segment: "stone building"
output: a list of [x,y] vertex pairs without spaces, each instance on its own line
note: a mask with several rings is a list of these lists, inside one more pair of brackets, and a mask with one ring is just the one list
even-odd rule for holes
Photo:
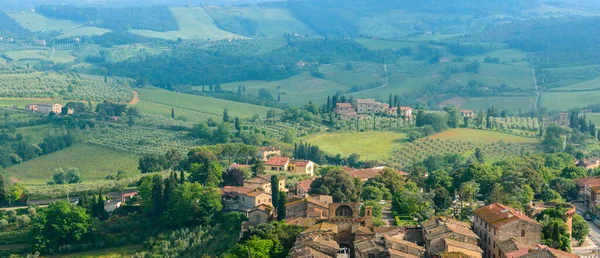
[[[251,189],[258,189],[263,191],[266,193],[271,194],[272,190],[271,180],[270,176],[266,175],[261,175],[256,177],[246,180],[243,181],[243,187]],[[286,181],[285,177],[280,176],[278,184],[279,190],[279,191],[288,192],[288,189],[286,189],[285,182]]]
[[479,237],[471,229],[471,224],[466,222],[459,221],[453,218],[441,217],[436,217],[422,223],[423,234],[428,257],[440,257],[441,253],[456,252],[466,254],[472,257],[481,258],[483,251],[478,245]]
[[474,232],[480,237],[479,245],[483,250],[483,257],[490,258],[494,258],[501,257],[500,249],[498,244],[509,240],[514,239],[524,246],[529,246],[536,245],[541,243],[541,226],[538,222],[522,213],[522,212],[511,207],[503,205],[499,203],[495,203],[481,207],[473,211],[474,215]]
[[358,114],[383,113],[389,108],[389,105],[385,103],[377,102],[373,99],[357,99],[355,100],[354,101],[354,105]]
[[532,202],[526,206],[526,214],[531,217],[534,217],[541,213],[543,210],[556,207],[565,209],[566,224],[567,228],[567,232],[572,236],[572,225],[573,217],[576,212],[576,207],[572,204],[568,203],[548,202],[544,202],[541,201],[537,202]]
[[277,147],[271,146],[262,146],[264,147],[259,147],[258,151],[259,151],[258,155],[263,161],[267,161],[270,156],[281,156],[281,149]]

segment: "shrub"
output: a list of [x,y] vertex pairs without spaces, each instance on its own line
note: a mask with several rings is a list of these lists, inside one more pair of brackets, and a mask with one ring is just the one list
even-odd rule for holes
[[21,228],[27,226],[31,221],[30,217],[26,215],[21,215],[17,217],[16,220],[17,227]]
[[0,228],[2,228],[6,227],[9,223],[6,219],[1,219],[0,222]]

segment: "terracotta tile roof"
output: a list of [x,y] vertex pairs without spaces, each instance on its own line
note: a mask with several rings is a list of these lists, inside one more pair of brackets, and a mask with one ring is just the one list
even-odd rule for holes
[[290,254],[294,254],[293,257],[302,258],[325,258],[334,257],[329,255],[328,255],[308,246],[305,246],[297,248],[293,248],[290,253]]
[[305,167],[311,162],[313,161],[307,160],[293,160],[295,161],[290,162],[296,166],[301,167]]
[[301,188],[304,192],[308,192],[310,190],[310,186],[315,179],[311,178],[309,179],[303,180],[296,183],[296,186]]
[[[312,239],[312,242],[314,242],[320,245],[329,247],[335,249],[339,249],[339,245],[336,241],[332,240],[328,240],[317,236]],[[337,232],[337,228],[336,226],[336,230]]]
[[600,186],[600,177],[588,177],[586,178],[581,178],[575,179],[576,184],[581,187],[585,185],[596,186]]
[[270,206],[265,204],[261,204],[252,208],[249,212],[256,210],[258,210],[269,213],[273,211],[273,207]]
[[289,161],[290,159],[286,157],[270,157],[265,164],[265,165],[270,166],[284,166],[289,163]]
[[128,198],[126,197],[132,197],[138,194],[138,192],[132,192],[128,193],[125,193],[121,196],[124,197]]
[[461,113],[474,113],[474,110],[460,110]]
[[479,239],[479,238],[470,228],[461,226],[456,224],[447,223],[446,225],[450,231],[451,231],[455,233],[470,237],[474,238]]
[[409,258],[419,258],[419,256],[417,256],[410,254],[402,252],[398,250],[392,249],[387,249],[387,251],[392,257]]
[[226,186],[223,188],[218,189],[220,190],[221,194],[225,193],[229,193],[232,192],[237,193],[246,194],[253,191],[254,189],[238,186]]
[[257,189],[253,191],[245,194],[247,196],[252,197],[256,197],[260,195],[264,194],[266,193],[260,190]]
[[258,176],[244,181],[244,183],[248,183],[263,184],[270,183],[271,181],[269,177],[270,176]]
[[497,245],[500,251],[506,254],[513,252],[520,249],[522,247],[516,239],[510,239],[505,241],[497,243]]
[[595,193],[600,193],[600,186],[592,186],[594,187],[590,187],[590,190],[594,192]]
[[426,249],[420,246],[415,243],[408,241],[404,240],[400,238],[387,235],[384,235],[385,241],[388,242],[393,242],[399,244],[405,245],[423,251]]
[[310,227],[303,232],[304,233],[316,232],[321,231],[330,231],[337,234],[338,232],[338,227],[336,224],[326,223],[328,222],[324,222],[317,224]]
[[455,247],[469,250],[478,252],[483,253],[483,250],[478,246],[473,244],[457,241],[447,237],[443,239],[445,240],[443,241],[447,244],[446,245]]
[[336,103],[336,107],[343,108],[352,108],[352,105],[349,103]]
[[301,217],[297,218],[294,218],[286,219],[286,223],[292,225],[293,225],[304,228],[308,228],[316,224],[317,220],[318,219],[310,217],[304,218],[305,217]]
[[505,254],[507,258],[575,258],[579,256],[543,245],[537,245],[533,246],[522,248],[518,250]]
[[503,205],[499,203],[492,203],[494,204],[487,205],[473,211],[474,215],[478,217],[493,227],[497,228],[503,225],[522,220],[534,224],[539,225],[539,223],[533,219],[525,215],[521,212],[516,210],[511,207]]
[[445,252],[440,254],[440,258],[472,258],[472,257],[462,253],[458,252]]
[[412,110],[412,108],[404,106],[401,106],[400,109],[402,111],[407,111]]

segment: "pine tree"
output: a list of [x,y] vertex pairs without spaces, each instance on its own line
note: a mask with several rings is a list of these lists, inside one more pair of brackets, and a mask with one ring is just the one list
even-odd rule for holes
[[286,211],[285,207],[287,200],[286,194],[283,192],[279,192],[279,195],[277,209],[277,218],[280,222],[281,221],[285,220],[286,216]]

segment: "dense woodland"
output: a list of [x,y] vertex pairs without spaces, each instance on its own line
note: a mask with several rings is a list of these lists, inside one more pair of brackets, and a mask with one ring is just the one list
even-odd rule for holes
[[169,9],[165,6],[134,7],[112,8],[84,8],[62,5],[44,5],[36,7],[36,11],[50,18],[59,19],[64,19],[76,21],[85,22],[90,25],[110,29],[117,31],[125,31],[133,29],[161,31],[171,31],[180,29],[177,21]]

